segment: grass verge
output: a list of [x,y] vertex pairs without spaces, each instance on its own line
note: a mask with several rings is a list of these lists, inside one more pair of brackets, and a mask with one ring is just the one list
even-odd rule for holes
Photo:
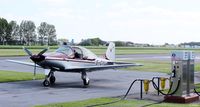
[[[130,99],[128,100],[123,100],[116,103],[111,104],[102,106],[101,107],[147,107],[145,106],[152,107],[199,107],[199,104],[184,104],[168,103],[160,102],[160,103],[158,102],[146,100],[138,100],[134,99]],[[106,103],[119,100],[119,98],[94,98],[96,99],[91,99],[80,101],[68,102],[60,103],[56,103],[44,105],[38,105],[34,107],[86,107],[92,105]],[[195,84],[196,88],[197,91],[200,92],[200,82],[199,84]],[[99,107],[101,106],[97,106]]]
[[200,83],[196,84],[195,85],[196,91],[199,92],[200,92]]
[[[0,71],[0,83],[7,82],[23,81],[28,80],[32,80],[33,78],[33,74],[32,73],[22,72],[8,71]],[[43,79],[44,77],[44,75],[42,74],[37,74],[36,77],[36,79]]]
[[[112,104],[101,106],[97,106],[100,107],[138,107],[150,105],[147,107],[199,107],[199,104],[182,104],[166,103],[159,103],[152,101],[140,100],[136,100],[132,99],[134,100],[125,100]],[[80,101],[71,102],[61,103],[52,104],[44,105],[40,105],[34,107],[85,107],[91,105],[105,103],[115,101],[119,99],[116,98],[95,98],[97,99],[92,99]]]

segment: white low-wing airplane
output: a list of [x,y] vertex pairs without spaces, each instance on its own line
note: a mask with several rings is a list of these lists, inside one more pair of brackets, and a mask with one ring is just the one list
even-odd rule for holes
[[89,79],[86,72],[98,71],[101,70],[119,68],[127,67],[132,66],[141,66],[141,64],[130,63],[120,62],[115,62],[115,44],[111,42],[110,42],[105,55],[103,58],[97,56],[89,50],[83,47],[79,46],[72,46],[64,45],[60,46],[57,50],[53,52],[45,53],[48,49],[46,49],[42,50],[39,54],[35,55],[32,54],[27,48],[23,48],[25,51],[30,57],[30,58],[34,63],[11,60],[8,60],[8,61],[26,65],[34,66],[34,77],[36,73],[36,67],[39,67],[44,68],[45,72],[45,79],[43,83],[44,86],[50,86],[50,85],[55,83],[56,77],[55,79],[54,73],[55,71],[66,72],[81,73],[81,77],[85,86],[89,85]]

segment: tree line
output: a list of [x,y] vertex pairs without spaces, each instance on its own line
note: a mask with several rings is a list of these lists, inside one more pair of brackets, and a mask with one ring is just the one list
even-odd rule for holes
[[9,22],[5,19],[4,18],[0,18],[0,45],[56,45],[57,43],[57,38],[55,26],[42,21],[38,27],[36,27],[34,22],[30,20],[24,20],[18,25],[16,21],[13,21],[13,20]]
[[181,43],[178,45],[185,45],[196,46],[200,46],[200,42],[187,42],[189,43],[184,42],[186,43]]
[[80,43],[77,45],[86,46],[96,46],[103,45],[107,44],[107,42],[102,40],[99,38],[90,38],[88,39],[82,39]]
[[[108,45],[109,41],[105,41],[100,39],[101,38],[89,38],[87,39],[82,39],[80,43],[77,45],[86,46],[104,46]],[[143,43],[144,44],[140,43],[134,43],[130,41],[111,41],[115,43],[115,46],[122,47],[128,47],[126,46],[135,47],[154,47],[154,45],[147,44]]]

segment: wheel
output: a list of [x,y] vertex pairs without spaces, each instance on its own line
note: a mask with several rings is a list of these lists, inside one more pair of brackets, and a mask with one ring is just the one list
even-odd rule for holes
[[86,86],[90,85],[89,84],[89,79],[87,78],[85,79],[83,79],[83,84]]
[[54,84],[56,80],[55,76],[51,76],[50,79],[50,84]]
[[43,82],[43,86],[47,87],[50,86],[50,82],[48,80],[44,80]]

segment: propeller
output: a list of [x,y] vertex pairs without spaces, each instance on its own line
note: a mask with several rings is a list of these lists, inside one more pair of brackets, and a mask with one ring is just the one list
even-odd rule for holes
[[28,48],[23,47],[23,49],[30,57],[30,58],[34,63],[34,75],[33,79],[35,80],[36,74],[36,67],[37,63],[42,61],[46,58],[45,57],[43,54],[47,51],[48,51],[49,48],[46,48],[44,49],[36,55],[34,55],[31,53],[32,52],[27,49]]
[[50,47],[44,49],[39,53],[38,54],[38,55],[42,55],[43,54],[50,49],[48,48]]
[[23,47],[23,50],[30,56],[32,56],[32,54],[27,48]]

